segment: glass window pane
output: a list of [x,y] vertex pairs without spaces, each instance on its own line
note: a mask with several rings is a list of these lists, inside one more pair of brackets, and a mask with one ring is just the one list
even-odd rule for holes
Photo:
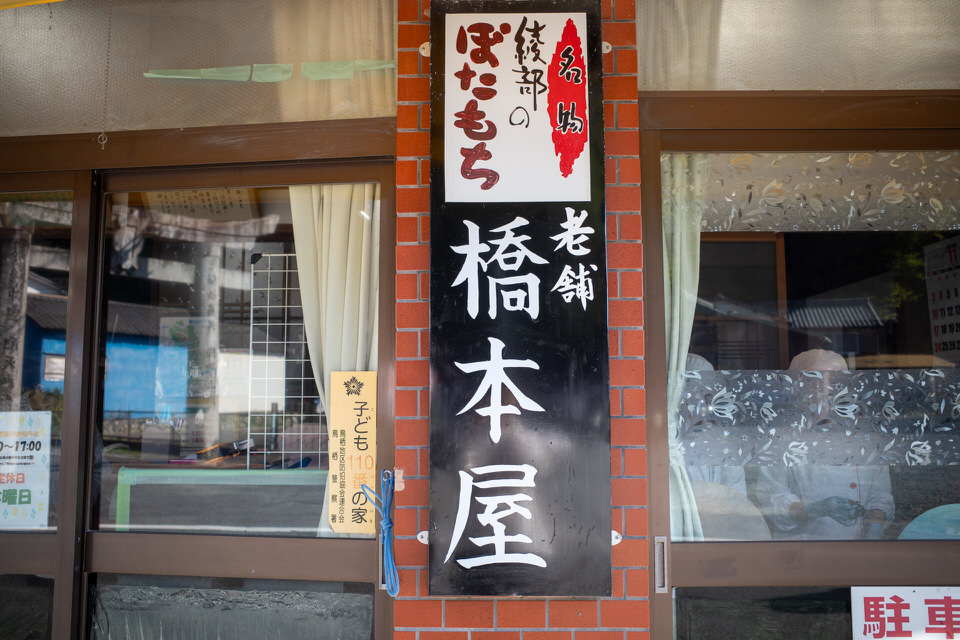
[[[105,348],[99,440],[99,528],[127,531],[179,531],[246,535],[333,536],[329,523],[327,419],[331,400],[330,372],[377,370],[379,184],[362,183],[287,187],[230,188],[111,194],[108,198],[108,273],[104,314]],[[366,483],[375,487],[373,473]]]
[[674,592],[677,640],[693,640],[703,638],[719,640],[769,639],[784,640],[815,638],[827,638],[839,640],[852,637],[849,588],[809,587],[767,587],[761,588],[743,587],[725,588],[677,588]]
[[54,578],[47,576],[21,575],[9,574],[0,576],[0,638],[17,638],[27,640],[39,640],[51,637],[51,628]]
[[960,51],[955,34],[960,32],[960,6],[952,0],[837,0],[812,12],[805,4],[787,0],[738,0],[734,2],[715,2],[711,0],[645,0],[636,2],[640,91],[892,90],[960,89],[960,76],[955,72],[960,62]]
[[92,588],[91,639],[98,640],[130,636],[130,630],[135,629],[137,638],[148,640],[166,638],[229,638],[239,640],[270,638],[372,638],[374,589],[372,584],[348,583],[113,575],[100,574]]
[[5,70],[0,106],[0,136],[50,135],[102,131],[157,129],[381,117],[394,117],[396,100],[396,4],[394,0],[335,0],[319,3],[308,0],[232,0],[197,0],[174,4],[157,0],[114,0],[112,5],[93,2],[48,3],[0,10],[0,68]]
[[665,155],[662,162],[664,250],[671,445],[671,524],[674,540],[947,539],[960,537],[960,290],[960,151]]
[[71,192],[0,194],[0,530],[55,530],[63,401],[71,223],[73,203]]

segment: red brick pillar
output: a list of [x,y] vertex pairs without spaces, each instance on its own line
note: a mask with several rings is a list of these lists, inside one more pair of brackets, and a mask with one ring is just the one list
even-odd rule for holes
[[612,528],[624,534],[622,542],[613,548],[612,597],[592,600],[551,598],[431,598],[427,592],[427,547],[416,540],[417,533],[427,529],[428,446],[429,216],[429,59],[419,56],[418,47],[429,40],[429,0],[398,0],[397,215],[397,269],[396,466],[404,472],[405,487],[395,497],[396,558],[402,587],[394,608],[395,639],[402,640],[639,640],[648,637],[649,615],[648,601],[644,357],[639,138],[634,0],[602,0],[603,40],[614,47],[603,59],[606,162],[607,249],[611,398]]

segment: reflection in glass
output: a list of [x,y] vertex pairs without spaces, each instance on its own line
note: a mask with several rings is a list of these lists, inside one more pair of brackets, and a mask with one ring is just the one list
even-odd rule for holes
[[851,637],[850,588],[804,587],[773,587],[755,588],[747,587],[719,588],[676,588],[674,594],[677,640],[694,640],[705,638],[716,640],[739,640],[768,639],[787,640],[813,638],[843,639]]
[[[174,7],[162,0],[114,0],[113,11],[96,3],[69,2],[44,7],[16,6],[0,11],[0,68],[4,68],[4,108],[0,113],[0,136],[27,136],[81,133],[98,130],[105,119],[112,131],[120,131],[393,117],[396,110],[396,2],[392,0],[356,0],[315,3],[311,0],[232,0],[194,0]],[[103,103],[101,93],[92,89],[104,81],[102,51],[90,42],[108,43],[111,49],[110,72],[111,91],[122,98]]]
[[374,183],[284,187],[234,188],[110,194],[108,201],[109,274],[106,282],[105,330],[99,481],[99,527],[133,531],[160,530],[263,535],[330,536],[325,493],[328,465],[326,424],[330,371],[376,370],[379,186]]
[[[960,89],[955,69],[960,65],[960,50],[936,45],[960,30],[960,6],[951,0],[890,0],[880,5],[869,0],[837,0],[812,13],[791,0],[742,0],[718,3],[708,0],[657,0],[637,4],[638,79],[640,92],[695,91],[871,90],[880,87],[889,90]],[[929,42],[914,43],[913,33],[930,33]]]
[[664,155],[664,249],[671,448],[671,525],[675,540],[960,538],[960,278],[960,152],[899,153]]
[[0,194],[0,530],[54,530],[56,526],[56,503],[63,404],[71,223],[73,203],[71,192]]
[[39,640],[51,637],[51,625],[54,581],[52,577],[42,576],[9,574],[0,576],[0,638],[15,638],[27,640]]
[[146,640],[166,638],[228,638],[238,640],[269,638],[372,638],[373,620],[373,585],[362,583],[300,582],[293,581],[106,575],[99,575],[91,591],[91,638],[95,640],[134,637]]

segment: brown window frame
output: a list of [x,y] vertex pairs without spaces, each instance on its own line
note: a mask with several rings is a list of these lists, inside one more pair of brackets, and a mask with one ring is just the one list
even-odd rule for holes
[[639,94],[644,251],[647,381],[648,494],[651,637],[655,640],[673,639],[673,587],[908,585],[960,585],[960,541],[756,542],[696,542],[671,544],[669,526],[667,403],[661,212],[660,154],[671,152],[741,152],[960,149],[960,91],[892,92],[691,92]]
[[374,638],[393,636],[392,601],[381,588],[378,540],[291,538],[91,531],[93,431],[97,419],[101,301],[104,253],[102,204],[106,191],[373,181],[381,183],[379,358],[378,413],[378,468],[394,467],[395,274],[395,124],[391,117],[323,122],[109,133],[102,149],[94,134],[0,139],[0,192],[72,190],[74,197],[68,299],[63,424],[76,426],[62,435],[57,532],[53,533],[0,533],[6,551],[0,558],[0,574],[40,574],[53,576],[52,639],[63,640],[87,637],[89,618],[87,599],[91,577],[98,573],[359,582],[374,583]]

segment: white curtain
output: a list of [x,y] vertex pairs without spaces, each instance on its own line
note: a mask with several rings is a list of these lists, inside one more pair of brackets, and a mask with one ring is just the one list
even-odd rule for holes
[[377,365],[380,184],[295,185],[289,188],[305,330],[311,362],[325,412],[330,413],[330,371],[375,370]]
[[709,169],[709,158],[702,154],[665,154],[661,160],[664,282],[668,387],[668,425],[670,444],[670,479],[671,535],[673,540],[703,540],[703,532],[692,488],[683,460],[682,446],[678,439],[677,415],[697,301],[700,251],[700,226],[702,214],[702,199]]

